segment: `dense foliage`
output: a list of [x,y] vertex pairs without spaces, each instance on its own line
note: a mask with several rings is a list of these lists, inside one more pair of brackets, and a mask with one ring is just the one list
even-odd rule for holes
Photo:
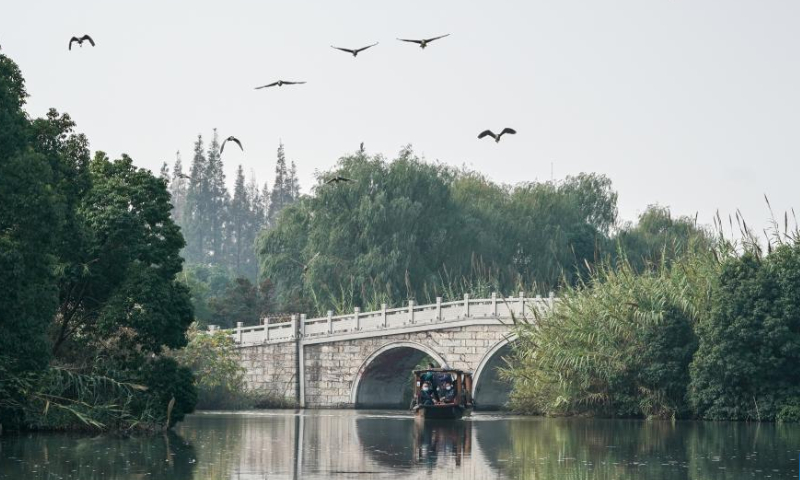
[[738,246],[720,235],[712,246],[708,236],[685,235],[693,240],[660,257],[661,262],[633,266],[624,259],[611,266],[603,265],[590,275],[590,280],[561,291],[561,301],[555,310],[541,315],[534,324],[518,326],[518,339],[504,375],[515,382],[512,403],[519,410],[554,415],[584,415],[654,417],[696,417],[712,419],[800,421],[800,377],[795,367],[800,359],[800,323],[797,313],[800,308],[800,243],[795,233],[776,236],[779,245],[773,250],[771,240],[766,256],[745,226]]
[[707,271],[710,265],[697,266],[684,262],[669,267],[662,265],[637,274],[624,260],[615,267],[603,266],[592,272],[589,281],[561,291],[559,306],[553,313],[537,316],[534,323],[518,327],[519,340],[514,344],[514,358],[505,374],[515,381],[512,400],[516,408],[527,412],[557,415],[587,414],[604,416],[643,417],[682,417],[688,414],[686,391],[689,381],[689,365],[698,344],[692,327],[708,300],[696,294],[708,290],[705,285],[696,285],[685,271]]
[[732,258],[723,263],[714,298],[710,317],[697,325],[700,345],[692,366],[691,400],[699,416],[710,419],[777,420],[800,421],[800,298],[800,243],[794,242],[780,246],[764,258],[755,251],[750,251],[738,258]]
[[73,131],[75,125],[68,115],[51,110],[45,118],[29,120],[22,109],[25,97],[22,78],[12,61],[0,54],[0,97],[3,103],[0,120],[0,214],[0,346],[2,377],[0,384],[0,407],[4,425],[14,427],[71,428],[78,426],[101,428],[154,426],[178,420],[195,406],[191,372],[160,355],[165,347],[176,349],[186,344],[185,332],[193,317],[188,288],[175,280],[184,260],[178,255],[185,242],[171,216],[170,196],[164,181],[135,166],[128,156],[112,161],[101,151],[91,158],[86,137]]
[[58,304],[58,292],[54,274],[56,259],[52,253],[57,243],[51,233],[54,226],[63,222],[65,201],[51,188],[58,175],[47,157],[33,148],[31,144],[33,133],[31,125],[23,111],[26,95],[23,78],[15,63],[0,53],[0,357],[0,418],[10,419],[19,413],[7,405],[24,401],[17,377],[44,370],[49,363],[50,349],[47,334]]
[[[571,176],[561,183],[530,183],[511,188],[493,183],[479,175],[421,161],[407,147],[391,162],[361,153],[341,159],[335,170],[320,175],[314,193],[287,207],[275,222],[260,238],[257,246],[262,276],[273,281],[278,308],[306,311],[345,310],[354,306],[376,308],[382,303],[399,303],[410,299],[433,302],[433,297],[485,290],[515,291],[522,283],[546,293],[563,279],[574,283],[587,261],[594,260],[598,245],[605,245],[616,218],[616,195],[606,177],[594,175]],[[349,178],[351,182],[325,183],[333,175]]]

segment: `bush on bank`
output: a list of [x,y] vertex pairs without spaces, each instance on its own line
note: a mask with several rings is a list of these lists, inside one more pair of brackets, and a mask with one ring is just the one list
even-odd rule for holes
[[625,261],[600,267],[591,273],[588,281],[563,289],[556,310],[540,316],[534,323],[517,326],[518,337],[505,376],[513,381],[512,406],[522,412],[550,415],[584,415],[614,417],[699,418],[717,420],[800,421],[800,297],[800,243],[794,235],[764,255],[755,242],[748,242],[738,251],[722,239],[714,249],[692,250],[670,263],[662,262],[638,273]]

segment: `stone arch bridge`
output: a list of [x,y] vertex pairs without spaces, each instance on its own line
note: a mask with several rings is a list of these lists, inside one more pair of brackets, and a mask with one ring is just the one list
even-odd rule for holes
[[411,395],[410,371],[427,357],[435,364],[474,372],[473,395],[479,408],[501,408],[507,401],[510,386],[500,379],[497,371],[514,338],[513,321],[530,321],[534,308],[540,311],[553,307],[555,300],[554,296],[526,298],[521,292],[518,297],[473,299],[468,296],[459,301],[421,305],[409,302],[408,306],[363,313],[356,309],[352,314],[317,318],[292,317],[292,321],[244,327],[240,324],[230,332],[237,346],[249,386],[295,402],[302,407],[373,408],[408,408]]

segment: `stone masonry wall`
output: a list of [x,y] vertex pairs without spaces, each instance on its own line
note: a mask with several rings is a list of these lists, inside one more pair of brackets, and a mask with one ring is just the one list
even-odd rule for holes
[[283,397],[293,402],[296,400],[297,375],[296,368],[296,346],[294,342],[278,343],[243,347],[239,349],[241,362],[246,371],[245,377],[248,388],[267,392],[278,397]]

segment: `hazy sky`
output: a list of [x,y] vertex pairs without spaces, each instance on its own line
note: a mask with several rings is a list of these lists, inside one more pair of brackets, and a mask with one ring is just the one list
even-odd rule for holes
[[[0,46],[20,66],[27,81],[29,114],[40,117],[50,106],[71,114],[95,148],[117,157],[125,151],[139,165],[157,171],[162,161],[172,162],[178,149],[188,165],[197,133],[208,137],[216,126],[221,136],[237,135],[246,150],[226,149],[224,156],[229,181],[238,163],[271,183],[279,138],[285,143],[287,156],[297,162],[306,193],[316,170],[326,170],[363,140],[369,153],[382,153],[391,158],[408,142],[428,160],[472,167],[503,183],[549,179],[552,161],[556,178],[589,170],[609,175],[619,193],[621,218],[632,219],[649,203],[659,203],[708,223],[717,208],[725,215],[739,207],[751,224],[764,225],[768,214],[762,195],[767,194],[778,212],[798,205],[800,152],[800,2],[794,0],[466,1],[267,1],[262,2],[70,1],[7,1],[0,11]],[[475,138],[483,128],[499,130],[507,125],[519,130],[499,143]],[[451,33],[425,50],[394,39],[427,37]],[[279,79],[309,81],[306,85],[255,91],[254,87]],[[70,36],[91,33],[98,46],[66,49]],[[329,45],[357,47],[378,41],[380,45],[353,58]]]

